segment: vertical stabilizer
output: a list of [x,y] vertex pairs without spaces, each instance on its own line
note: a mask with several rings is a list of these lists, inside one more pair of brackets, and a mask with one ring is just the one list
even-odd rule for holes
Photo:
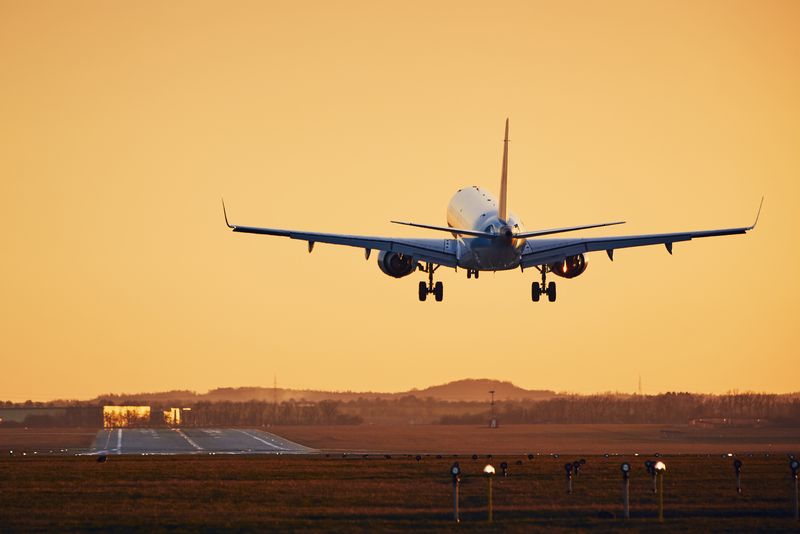
[[505,131],[503,155],[500,192],[499,209],[498,216],[501,221],[506,222],[507,220],[507,176],[508,164],[509,120],[507,117],[505,125]]

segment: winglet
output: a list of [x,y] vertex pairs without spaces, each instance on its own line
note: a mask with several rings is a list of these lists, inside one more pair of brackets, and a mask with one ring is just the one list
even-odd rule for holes
[[228,221],[226,209],[224,202],[224,197],[222,200],[222,204],[225,221],[226,225],[230,228],[235,228],[235,226],[230,224]]
[[763,195],[762,197],[754,223],[748,228],[751,229],[751,230],[755,228],[760,216],[760,213],[763,205],[764,197]]
[[498,213],[499,219],[505,223],[507,220],[507,178],[508,164],[509,120],[507,117],[505,125],[505,130],[503,156],[502,164],[500,192],[499,207],[499,211]]

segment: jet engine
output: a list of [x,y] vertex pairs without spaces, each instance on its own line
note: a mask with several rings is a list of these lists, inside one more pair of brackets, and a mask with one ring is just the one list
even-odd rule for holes
[[381,251],[377,259],[380,270],[387,275],[397,278],[405,277],[413,273],[416,269],[416,261],[412,256],[404,255],[395,252]]
[[588,264],[583,254],[578,254],[578,255],[566,257],[563,261],[554,263],[549,265],[549,268],[552,273],[560,277],[567,278],[573,278],[578,276],[586,270]]

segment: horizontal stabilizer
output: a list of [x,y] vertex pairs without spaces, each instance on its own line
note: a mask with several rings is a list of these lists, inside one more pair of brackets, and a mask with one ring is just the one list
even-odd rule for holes
[[541,230],[526,232],[522,232],[515,235],[516,238],[524,238],[533,237],[563,233],[587,229],[623,224],[626,222],[624,221],[613,222],[578,226],[553,229]]
[[497,237],[497,234],[475,230],[459,229],[455,228],[421,224],[411,222],[393,221],[389,221],[395,224],[410,226],[433,230],[449,232],[454,234],[471,236],[476,237],[486,237],[490,238]]

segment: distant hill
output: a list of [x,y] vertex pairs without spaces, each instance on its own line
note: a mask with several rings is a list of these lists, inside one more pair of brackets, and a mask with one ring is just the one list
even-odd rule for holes
[[555,392],[548,390],[527,390],[514,385],[510,382],[485,379],[464,379],[437,386],[432,386],[422,390],[411,390],[408,394],[420,397],[433,397],[441,400],[469,402],[486,401],[490,399],[490,391],[495,390],[495,400],[546,400],[556,396]]
[[322,400],[350,401],[360,398],[374,398],[391,399],[409,396],[455,402],[475,402],[488,401],[490,397],[489,391],[495,390],[495,400],[545,400],[558,396],[555,392],[548,390],[527,390],[514,385],[510,382],[485,379],[464,379],[423,389],[392,393],[378,392],[339,392],[260,387],[217,388],[202,394],[185,390],[131,394],[110,394],[98,396],[97,401],[113,400],[117,403],[124,401],[191,403],[204,401],[217,402],[221,401],[242,402],[253,400],[281,402],[291,400],[316,402]]

